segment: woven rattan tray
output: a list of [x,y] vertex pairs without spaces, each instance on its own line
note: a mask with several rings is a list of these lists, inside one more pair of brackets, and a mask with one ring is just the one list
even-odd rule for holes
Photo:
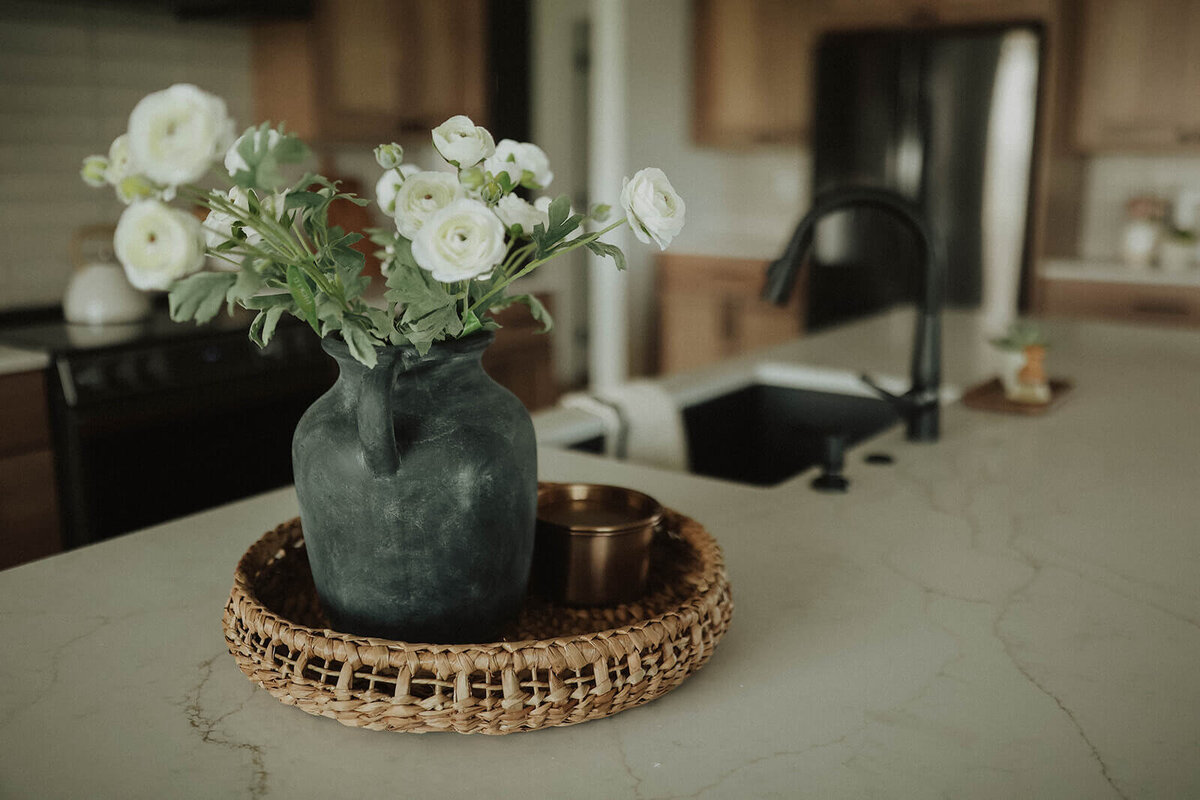
[[472,645],[420,644],[352,636],[326,629],[311,577],[299,520],[282,524],[255,543],[240,560],[223,620],[227,645],[244,673],[283,703],[356,727],[405,732],[453,731],[463,733],[504,734],[599,719],[655,699],[674,688],[706,662],[730,623],[733,605],[720,550],[713,538],[695,520],[667,511],[669,534],[655,538],[647,593],[636,603],[595,609],[570,609],[530,595],[518,620],[500,642]]

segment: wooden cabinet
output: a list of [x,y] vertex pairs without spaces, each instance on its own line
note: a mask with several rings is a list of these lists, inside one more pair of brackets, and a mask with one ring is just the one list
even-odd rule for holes
[[5,411],[0,417],[0,570],[5,568],[58,552],[62,549],[58,510],[55,469],[51,445],[44,372],[39,371],[0,375],[0,407]]
[[1143,324],[1200,327],[1200,287],[1174,286],[1093,281],[1055,280],[1042,280],[1041,291],[1041,310],[1044,315],[1133,322]]
[[694,6],[694,52],[693,137],[698,142],[711,145],[800,142],[808,135],[812,89],[810,61],[817,35],[816,12],[821,3],[786,0],[699,0]]
[[891,27],[926,27],[932,25],[965,25],[1012,21],[1050,22],[1058,17],[1061,3],[1054,0],[812,0],[696,0],[693,21],[693,139],[700,144],[715,146],[741,146],[771,143],[802,143],[809,137],[814,87],[816,46],[822,34],[831,31]]
[[[558,389],[555,377],[550,336],[539,332],[542,324],[533,319],[525,305],[515,304],[495,315],[502,327],[496,334],[496,338],[483,355],[483,367],[490,377],[516,395],[529,410],[533,411],[550,406],[558,399]],[[541,300],[548,310],[552,310],[552,301],[541,295]]]
[[312,20],[261,23],[253,30],[253,76],[256,119],[286,122],[289,129],[308,141],[376,144],[392,140],[405,131],[426,131],[455,114],[466,114],[479,124],[487,124],[486,69],[487,47],[487,0],[317,0]]
[[1155,151],[1200,150],[1200,32],[1200,4],[1191,0],[1089,0],[1083,7],[1080,73],[1077,88],[1076,144],[1084,151],[1120,150],[1127,151]]
[[658,256],[659,369],[663,374],[685,370],[798,337],[803,329],[800,293],[786,307],[779,307],[759,299],[768,262],[760,259],[740,259],[666,253]]

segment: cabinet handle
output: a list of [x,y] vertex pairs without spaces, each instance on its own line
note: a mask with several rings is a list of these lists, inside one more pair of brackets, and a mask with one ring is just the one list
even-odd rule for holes
[[738,319],[740,304],[734,299],[726,298],[721,307],[721,337],[728,346],[736,344],[738,337]]
[[1165,315],[1180,316],[1186,316],[1190,314],[1190,308],[1186,305],[1177,303],[1149,301],[1137,302],[1131,306],[1131,310],[1137,313]]
[[1177,134],[1177,139],[1180,144],[1200,144],[1200,130],[1180,130]]

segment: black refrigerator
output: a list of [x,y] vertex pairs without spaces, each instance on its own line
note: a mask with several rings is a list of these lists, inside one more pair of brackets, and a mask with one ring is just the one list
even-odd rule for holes
[[[814,193],[851,183],[895,189],[918,204],[942,244],[947,260],[946,306],[983,309],[999,326],[1016,311],[1029,270],[1028,224],[1041,58],[1041,30],[1033,26],[856,32],[827,34],[818,45],[813,132],[812,185]],[[806,325],[817,329],[914,300],[919,281],[915,240],[896,220],[870,208],[832,213],[818,224],[807,277]]]

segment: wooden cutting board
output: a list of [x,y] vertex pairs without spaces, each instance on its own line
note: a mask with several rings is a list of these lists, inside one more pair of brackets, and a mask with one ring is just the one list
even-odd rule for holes
[[1050,379],[1049,384],[1051,395],[1050,402],[1043,404],[1030,404],[1011,401],[1005,395],[1000,378],[993,378],[966,391],[962,397],[963,405],[974,409],[1002,413],[1011,413],[1029,416],[1040,416],[1061,405],[1073,386],[1073,382],[1063,379]]

